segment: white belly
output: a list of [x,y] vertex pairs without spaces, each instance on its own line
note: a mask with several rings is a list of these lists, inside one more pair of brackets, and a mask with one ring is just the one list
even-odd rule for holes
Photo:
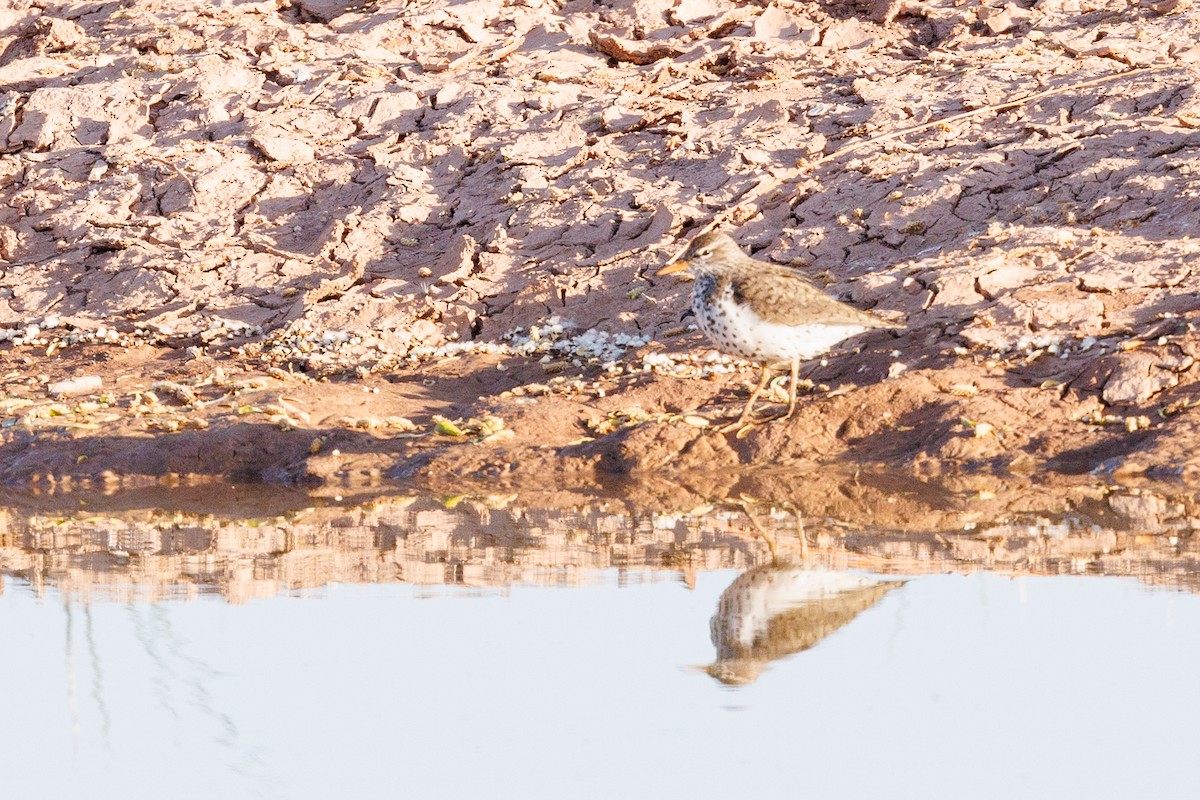
[[714,644],[739,645],[749,649],[768,632],[771,620],[783,613],[813,603],[879,584],[880,580],[875,577],[820,567],[812,568],[762,568],[745,573],[722,594],[717,613],[710,622]]
[[713,312],[696,297],[692,303],[699,327],[718,349],[743,358],[764,362],[790,361],[794,358],[808,360],[827,352],[842,341],[865,331],[864,326],[815,324],[787,325],[765,321],[746,306],[733,301],[731,291],[719,298]]

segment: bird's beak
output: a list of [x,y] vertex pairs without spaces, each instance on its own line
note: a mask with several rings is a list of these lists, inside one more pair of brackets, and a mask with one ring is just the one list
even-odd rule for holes
[[681,259],[672,263],[669,263],[656,271],[655,275],[660,276],[672,274],[688,268],[689,264],[686,260]]

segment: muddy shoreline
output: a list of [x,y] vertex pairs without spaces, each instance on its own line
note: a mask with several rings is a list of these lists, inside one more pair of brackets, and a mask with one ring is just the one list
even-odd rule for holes
[[[1200,245],[1200,21],[1185,0],[1140,5],[1038,1],[1032,7],[882,6],[647,0],[603,4],[412,3],[234,2],[205,10],[176,0],[144,0],[128,5],[19,2],[0,19],[0,237],[0,482],[12,486],[110,487],[233,480],[313,487],[410,481],[597,484],[628,479],[864,465],[916,476],[1055,473],[1195,482],[1198,472]],[[865,335],[803,371],[810,385],[794,418],[729,435],[712,432],[743,403],[753,368],[714,353],[682,317],[689,286],[652,275],[693,233],[716,220],[757,257],[791,265],[846,301],[908,323],[900,332]]]
[[[648,373],[525,383],[518,368],[498,373],[492,360],[451,359],[439,365],[436,379],[421,369],[386,379],[315,380],[285,374],[239,373],[236,360],[205,358],[204,377],[186,377],[189,370],[167,360],[155,371],[135,351],[132,370],[115,378],[116,391],[103,390],[80,397],[47,397],[41,387],[7,398],[0,480],[9,485],[137,486],[219,480],[301,486],[373,485],[412,478],[432,482],[483,480],[532,485],[543,479],[571,485],[633,479],[739,474],[785,469],[803,473],[819,466],[884,468],[913,477],[983,473],[1017,476],[1048,472],[1112,479],[1135,477],[1193,483],[1200,474],[1194,418],[1185,399],[1177,410],[1154,404],[1137,414],[1096,422],[1078,420],[1089,400],[1041,402],[1054,388],[1001,389],[971,395],[945,384],[944,370],[870,384],[815,388],[805,395],[795,417],[723,434],[714,427],[737,413],[752,369],[713,379]],[[53,382],[77,373],[70,353],[57,355],[43,379]],[[465,385],[480,398],[471,404],[452,401]],[[839,358],[862,364],[864,353]]]

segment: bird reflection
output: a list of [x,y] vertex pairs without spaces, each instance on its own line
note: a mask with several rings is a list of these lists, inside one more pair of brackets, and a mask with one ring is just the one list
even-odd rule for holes
[[706,669],[709,674],[726,685],[743,685],[753,682],[772,661],[810,648],[872,606],[903,582],[821,567],[773,563],[751,569],[739,576],[723,593],[711,622],[711,636],[717,652],[717,661]]

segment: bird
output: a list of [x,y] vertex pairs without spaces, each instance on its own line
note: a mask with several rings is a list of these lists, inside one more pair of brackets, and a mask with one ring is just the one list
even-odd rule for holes
[[807,650],[850,622],[861,613],[877,604],[891,591],[903,585],[903,581],[815,566],[782,563],[755,567],[739,576],[721,595],[716,613],[710,621],[710,632],[718,659],[704,671],[726,685],[742,685],[753,682],[772,661]]
[[698,326],[718,350],[761,364],[760,378],[737,421],[726,429],[741,428],[751,420],[753,405],[765,387],[776,364],[786,363],[791,367],[787,411],[780,418],[790,417],[796,409],[799,364],[826,353],[842,341],[872,329],[892,329],[900,326],[836,300],[790,268],[752,258],[726,233],[711,230],[695,237],[681,258],[664,266],[654,274],[662,276],[688,269],[695,277],[691,304]]

